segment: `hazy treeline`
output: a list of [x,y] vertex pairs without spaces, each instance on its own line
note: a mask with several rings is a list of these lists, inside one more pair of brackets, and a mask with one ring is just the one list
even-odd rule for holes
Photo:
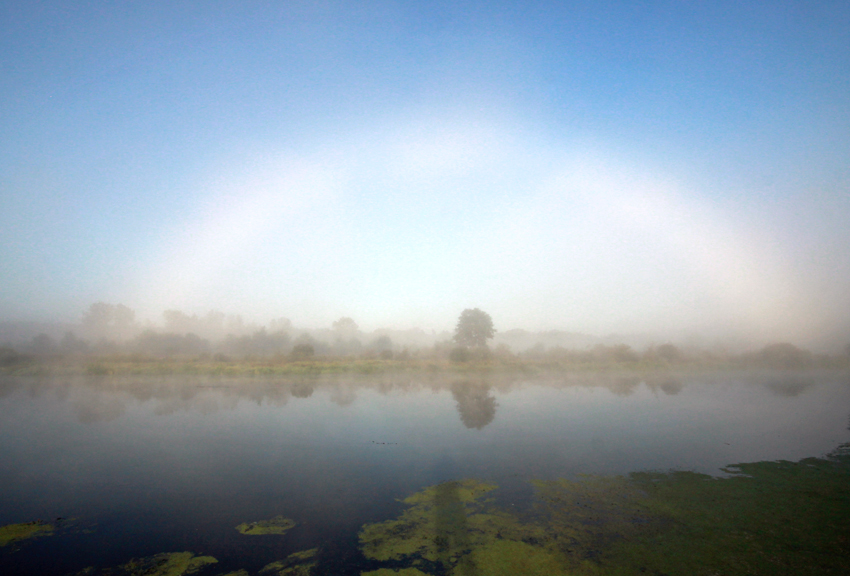
[[247,323],[240,316],[211,311],[202,316],[190,315],[178,310],[166,310],[159,325],[138,322],[132,309],[120,304],[95,303],[85,312],[77,325],[64,325],[62,335],[50,334],[46,330],[26,340],[7,341],[0,356],[8,362],[10,357],[27,355],[37,357],[118,354],[133,354],[154,357],[193,357],[211,355],[220,360],[281,356],[309,357],[316,356],[373,356],[388,359],[394,356],[406,356],[408,350],[428,347],[438,339],[450,339],[450,334],[428,334],[422,329],[401,330],[381,329],[369,333],[362,331],[352,318],[341,318],[325,329],[296,328],[288,318],[274,318],[266,325]]
[[114,305],[100,302],[91,305],[77,325],[67,326],[61,336],[40,333],[26,341],[10,342],[0,346],[0,365],[7,366],[33,359],[117,355],[128,355],[134,359],[155,358],[200,359],[222,362],[256,359],[299,360],[316,357],[465,362],[487,360],[555,365],[657,365],[691,363],[731,363],[784,369],[846,364],[850,354],[850,344],[838,355],[817,354],[788,343],[774,343],[751,351],[731,352],[719,346],[708,349],[691,345],[655,344],[634,347],[613,337],[600,338],[562,331],[532,332],[515,329],[496,334],[491,346],[473,350],[458,346],[449,332],[427,333],[422,329],[362,331],[353,319],[344,317],[321,329],[296,328],[287,318],[275,318],[266,325],[247,324],[238,316],[211,311],[201,317],[176,310],[164,311],[161,325],[137,322],[134,310],[120,304]]

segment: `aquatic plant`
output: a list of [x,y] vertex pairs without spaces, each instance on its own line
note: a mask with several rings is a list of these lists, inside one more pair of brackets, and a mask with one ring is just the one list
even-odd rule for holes
[[191,552],[177,552],[173,553],[162,553],[147,557],[134,559],[116,568],[108,568],[99,570],[94,567],[88,567],[76,574],[76,576],[93,576],[99,574],[103,576],[188,576],[202,570],[205,566],[217,563],[217,559],[210,556],[197,556]]
[[795,462],[758,462],[728,466],[729,477],[716,477],[690,472],[654,473],[634,473],[625,478],[586,477],[575,481],[536,482],[537,494],[548,516],[545,521],[559,548],[570,559],[572,571],[579,573],[724,575],[775,574],[813,575],[846,574],[850,565],[850,458],[846,445],[825,458],[810,458]]
[[728,466],[726,478],[688,472],[646,472],[614,477],[590,476],[535,482],[535,515],[524,521],[498,508],[486,497],[496,486],[471,480],[450,482],[427,488],[402,501],[408,506],[397,519],[363,526],[359,535],[362,552],[367,558],[393,564],[364,574],[372,576],[439,574],[487,576],[520,574],[629,575],[649,574],[682,575],[836,575],[850,573],[850,445],[845,445],[824,458],[810,458],[795,462],[758,462]]
[[[432,567],[437,571],[460,575],[471,574],[561,574],[562,563],[555,553],[531,543],[545,542],[547,536],[543,528],[532,524],[523,524],[514,516],[495,508],[485,496],[495,489],[495,485],[472,480],[449,482],[426,488],[402,501],[409,506],[397,519],[364,526],[359,535],[362,551],[367,558],[382,561],[421,561],[424,568]],[[511,554],[521,550],[522,554],[515,557]]]
[[396,570],[385,568],[381,568],[377,570],[365,572],[361,572],[360,576],[432,576],[415,568],[404,568]]
[[235,527],[240,533],[247,535],[283,535],[297,524],[292,520],[279,515],[267,520],[263,520],[252,522],[242,523]]
[[39,520],[34,521],[7,525],[0,527],[0,546],[11,546],[16,547],[20,542],[34,538],[52,535],[55,529],[54,524]]
[[270,563],[261,569],[259,573],[260,576],[310,576],[317,563],[315,557],[319,548],[317,548],[291,553],[286,559]]

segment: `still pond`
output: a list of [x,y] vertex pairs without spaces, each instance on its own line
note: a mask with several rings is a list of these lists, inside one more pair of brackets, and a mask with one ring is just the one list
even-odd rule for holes
[[722,373],[570,375],[553,376],[384,374],[376,376],[263,380],[192,377],[82,377],[58,379],[0,377],[0,573],[7,575],[332,575],[409,576],[521,574],[850,574],[850,377],[844,372],[726,372]]

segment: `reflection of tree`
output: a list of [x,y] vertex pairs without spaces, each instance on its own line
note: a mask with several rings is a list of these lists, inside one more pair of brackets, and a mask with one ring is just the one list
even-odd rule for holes
[[610,384],[609,388],[616,396],[629,396],[634,392],[640,383],[640,379],[637,377],[624,377],[617,379]]
[[810,382],[798,380],[788,379],[766,383],[766,386],[776,395],[784,397],[795,397],[799,395],[814,384]]
[[496,409],[498,405],[494,397],[490,395],[490,386],[484,383],[458,382],[452,385],[452,394],[457,403],[457,408],[463,423],[467,428],[480,429],[489,424],[495,417]]
[[649,377],[645,380],[647,387],[655,393],[658,388],[666,395],[675,395],[682,391],[683,387],[682,382],[675,378],[661,376],[659,377]]
[[668,395],[675,395],[679,393],[683,388],[683,384],[679,381],[673,378],[662,381],[659,386],[664,393]]
[[109,422],[118,418],[124,414],[125,410],[125,405],[119,398],[100,395],[95,395],[86,399],[76,402],[75,410],[80,423],[87,424],[98,422]]
[[354,389],[348,386],[335,385],[331,390],[330,395],[331,401],[339,406],[343,407],[351,405],[356,399],[356,394]]
[[314,391],[314,387],[312,383],[306,382],[297,382],[293,384],[292,383],[291,392],[294,397],[301,398],[307,398],[311,396]]

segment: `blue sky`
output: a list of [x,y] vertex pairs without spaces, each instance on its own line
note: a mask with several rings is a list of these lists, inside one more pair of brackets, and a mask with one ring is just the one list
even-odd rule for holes
[[450,329],[461,309],[477,306],[490,312],[498,328],[557,328],[601,334],[616,331],[697,331],[809,340],[850,330],[850,7],[846,2],[454,2],[33,2],[0,2],[0,312],[0,319],[77,319],[92,301],[122,302],[153,321],[168,307],[201,314],[213,308],[261,322],[284,315],[298,325],[323,326],[346,314],[368,329],[383,326]]

